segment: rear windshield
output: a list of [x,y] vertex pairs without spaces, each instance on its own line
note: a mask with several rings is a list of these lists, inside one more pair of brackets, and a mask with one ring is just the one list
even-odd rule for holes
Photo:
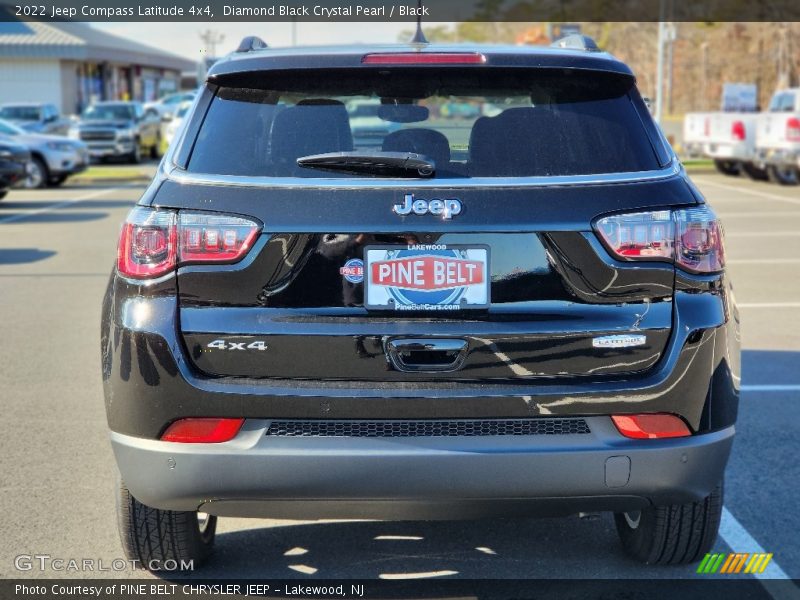
[[423,155],[435,163],[435,178],[560,176],[645,171],[660,168],[652,122],[631,78],[622,75],[572,70],[493,70],[480,73],[456,69],[378,70],[361,69],[356,72],[273,72],[218,88],[198,132],[187,167],[190,172],[247,176],[288,177],[368,177],[376,175],[333,172],[296,164],[299,158],[331,152],[411,152]]
[[7,106],[0,108],[0,117],[6,119],[14,120],[31,121],[39,120],[40,116],[40,108],[33,106]]
[[82,118],[88,120],[129,120],[135,118],[135,112],[133,107],[129,105],[100,105],[89,106],[82,114]]

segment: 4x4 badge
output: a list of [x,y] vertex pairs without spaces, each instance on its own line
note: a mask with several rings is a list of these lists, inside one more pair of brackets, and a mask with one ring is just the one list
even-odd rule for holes
[[406,193],[402,204],[395,204],[392,211],[399,215],[404,216],[411,214],[422,215],[429,214],[440,216],[444,219],[450,219],[454,216],[462,213],[462,203],[458,198],[440,199],[436,198],[429,200],[415,197],[413,193]]

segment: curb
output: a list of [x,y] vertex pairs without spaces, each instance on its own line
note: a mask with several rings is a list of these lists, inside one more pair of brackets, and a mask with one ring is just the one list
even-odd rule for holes
[[77,176],[69,178],[68,183],[87,185],[109,185],[139,183],[148,183],[152,181],[152,177],[142,176],[138,176],[119,178],[89,178]]

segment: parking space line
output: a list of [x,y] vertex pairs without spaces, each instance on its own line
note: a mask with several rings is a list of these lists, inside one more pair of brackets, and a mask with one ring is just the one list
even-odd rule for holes
[[745,392],[777,392],[800,391],[800,384],[752,384],[748,385],[743,385],[740,387],[740,391]]
[[776,264],[774,265],[783,264],[793,264],[800,263],[800,258],[764,258],[760,259],[727,259],[726,264],[731,265],[744,264],[765,265]]
[[764,303],[737,303],[738,308],[756,309],[767,308],[765,309],[780,308],[800,308],[800,302],[766,302]]
[[700,186],[707,185],[739,193],[743,193],[767,199],[790,203],[791,204],[800,205],[800,200],[789,198],[776,194],[750,189],[746,187],[737,187],[725,184],[715,182],[700,178],[692,177],[693,181]]
[[794,230],[796,231],[769,231],[765,232],[753,231],[743,231],[727,232],[725,233],[726,237],[757,237],[761,238],[776,237],[791,237],[800,236],[800,231]]
[[0,218],[0,224],[14,222],[35,216],[44,213],[51,212],[68,205],[96,198],[100,196],[112,193],[120,190],[121,188],[115,187],[101,190],[88,194],[54,204],[48,205],[30,212],[22,213],[9,216],[10,217]]
[[[764,549],[730,512],[727,508],[723,506],[719,534],[733,552],[740,552],[766,554]],[[789,577],[773,557],[763,573],[752,573],[753,577],[759,579],[766,590],[770,593],[769,580],[780,579],[788,581]]]
[[722,220],[724,221],[729,218],[757,218],[788,217],[800,217],[800,210],[780,211],[772,211],[768,212],[758,211],[750,211],[726,212],[724,209],[717,211]]
[[768,212],[760,211],[749,211],[727,212],[724,209],[716,211],[724,223],[728,219],[743,218],[747,218],[751,219],[756,218],[793,217],[800,217],[800,210],[784,211],[772,211]]

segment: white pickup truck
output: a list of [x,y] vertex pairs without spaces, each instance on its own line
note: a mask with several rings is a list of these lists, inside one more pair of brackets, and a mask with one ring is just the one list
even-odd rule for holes
[[753,179],[766,180],[791,185],[800,183],[800,87],[777,91],[773,96],[767,112],[705,112],[689,113],[685,116],[683,134],[683,148],[688,156],[702,155],[713,159],[716,167],[720,172],[730,175],[738,175],[741,171]]
[[705,112],[701,113],[688,113],[684,119],[683,145],[685,152],[690,156],[703,155],[713,159],[717,170],[728,175],[737,175],[742,171],[754,179],[766,179],[766,172],[754,163],[756,150],[756,141],[758,113],[748,112]]
[[800,88],[792,88],[779,91],[773,95],[768,111],[760,114],[757,119],[756,136],[756,154],[755,161],[758,166],[765,169],[771,181],[792,186],[800,182]]

